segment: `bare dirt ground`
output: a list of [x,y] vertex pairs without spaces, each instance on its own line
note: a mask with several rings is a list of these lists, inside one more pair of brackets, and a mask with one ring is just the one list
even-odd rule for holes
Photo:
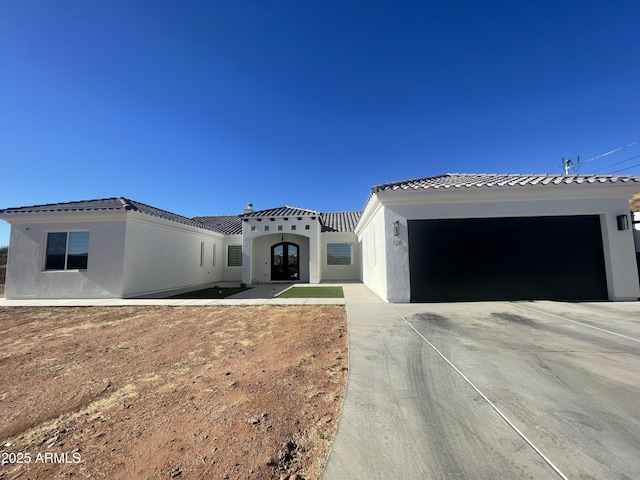
[[319,479],[337,424],[347,380],[347,345],[346,316],[343,306],[264,306],[260,307],[114,307],[46,308],[0,307],[0,451],[2,455],[0,479],[100,478],[119,479],[169,478],[202,479],[278,479],[282,478]]

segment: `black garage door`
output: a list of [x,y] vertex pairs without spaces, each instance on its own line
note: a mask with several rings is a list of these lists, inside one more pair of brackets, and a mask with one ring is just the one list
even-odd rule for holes
[[544,299],[555,300],[604,300],[608,298],[599,216],[493,218],[433,220],[414,220],[408,222],[411,302]]

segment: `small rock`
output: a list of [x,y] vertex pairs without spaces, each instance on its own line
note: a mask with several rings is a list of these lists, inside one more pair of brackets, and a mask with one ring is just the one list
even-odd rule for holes
[[176,470],[172,470],[170,474],[171,478],[174,478],[182,475],[182,473],[180,469],[174,469]]
[[260,418],[250,418],[249,420],[248,418],[248,423],[252,424],[253,425],[258,424],[260,422]]

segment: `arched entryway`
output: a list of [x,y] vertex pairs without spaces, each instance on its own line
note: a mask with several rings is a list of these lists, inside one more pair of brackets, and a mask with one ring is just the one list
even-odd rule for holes
[[291,242],[282,242],[271,246],[271,281],[280,281],[287,280],[296,281],[300,279],[300,250],[299,245]]

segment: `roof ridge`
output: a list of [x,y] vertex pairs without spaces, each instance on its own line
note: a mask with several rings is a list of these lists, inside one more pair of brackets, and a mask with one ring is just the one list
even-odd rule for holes
[[126,210],[130,210],[139,211],[139,209],[137,206],[138,203],[142,203],[134,200],[129,199],[125,197],[117,197],[118,200],[122,203],[122,207]]
[[[0,209],[1,212],[10,213],[13,211],[17,213],[22,210],[24,212],[33,212],[34,210],[38,210],[42,212],[62,210],[71,210],[82,209],[82,207],[76,207],[81,204],[90,204],[102,202],[111,202],[118,201],[123,197],[105,197],[103,198],[85,199],[79,200],[56,202],[47,203],[32,205],[25,205],[17,207],[9,207],[4,209]],[[106,206],[88,206],[83,209],[90,210],[115,210],[119,207],[111,206]],[[49,208],[47,207],[59,207],[57,208]]]
[[[275,207],[278,208],[291,208],[300,210],[304,210],[311,211],[316,213],[320,213],[317,210],[309,209],[308,208],[300,207],[289,205],[285,205],[282,207]],[[270,210],[272,209],[268,209],[266,210]]]
[[109,200],[118,200],[122,197],[103,197],[105,198],[91,199],[86,199],[70,201],[55,202],[24,206],[18,207],[13,207],[9,209],[30,208],[35,208],[52,206],[59,205],[69,205],[82,203],[95,202]]
[[[255,217],[263,214],[266,216],[295,216],[302,212],[317,216],[321,212],[315,210],[287,205],[277,207],[252,211],[240,214],[241,217]],[[286,213],[280,212],[277,211],[284,211]],[[289,210],[289,212],[285,211]]]
[[[142,213],[178,223],[181,223],[193,226],[207,230],[212,230],[208,225],[192,217],[192,218],[179,214],[141,202],[129,200],[129,202],[133,203],[134,209],[132,210]],[[128,210],[125,203],[124,208]],[[170,217],[178,217],[178,219],[172,218]],[[161,214],[154,214],[158,212]],[[140,208],[141,205],[144,208]],[[192,225],[194,223],[197,225]],[[179,219],[184,221],[177,220]]]

